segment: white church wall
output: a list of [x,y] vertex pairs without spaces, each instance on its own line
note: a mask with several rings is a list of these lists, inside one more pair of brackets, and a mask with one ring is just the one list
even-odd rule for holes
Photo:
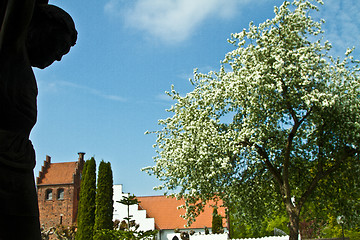
[[[125,219],[124,218],[128,216],[128,209],[126,205],[116,202],[121,200],[125,196],[129,196],[129,194],[127,193],[123,193],[123,189],[122,185],[113,185],[113,195],[114,205],[113,220],[117,219],[121,221]],[[155,222],[154,218],[146,218],[146,210],[140,210],[138,209],[138,205],[131,205],[129,208],[129,212],[132,216],[132,220],[135,220],[136,223],[140,225],[139,230],[145,231],[150,230],[154,230],[155,228]]]

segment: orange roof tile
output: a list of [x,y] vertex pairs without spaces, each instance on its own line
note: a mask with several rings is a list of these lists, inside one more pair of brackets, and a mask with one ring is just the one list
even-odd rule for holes
[[44,176],[40,181],[42,181],[37,185],[42,185],[61,184],[66,184],[73,183],[73,174],[75,173],[77,165],[77,162],[65,162],[61,163],[51,163]]
[[[151,197],[136,197],[140,201],[139,206],[140,208],[146,210],[147,216],[155,219],[155,224],[157,229],[184,229],[187,221],[179,216],[185,214],[185,209],[176,209],[185,203],[184,199],[178,200],[174,198],[163,196],[153,196]],[[195,222],[189,228],[202,228],[206,227],[211,228],[212,224],[212,218],[213,208],[210,206],[216,203],[212,201],[206,205],[203,212],[197,217]],[[224,207],[219,207],[218,213],[225,217],[225,211]],[[223,203],[219,201],[218,206]]]

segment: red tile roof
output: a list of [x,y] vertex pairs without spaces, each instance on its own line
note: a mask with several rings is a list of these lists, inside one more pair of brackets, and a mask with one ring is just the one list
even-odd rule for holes
[[[187,221],[179,216],[185,214],[185,209],[176,209],[185,203],[184,199],[179,200],[172,198],[164,196],[154,196],[150,197],[136,197],[140,201],[139,208],[146,210],[147,217],[155,219],[155,225],[156,229],[184,229]],[[189,228],[202,228],[206,227],[211,228],[212,224],[212,218],[213,208],[210,206],[216,203],[212,201],[206,205],[203,212],[197,217],[195,222]],[[223,206],[218,208],[218,213],[225,217],[225,210]],[[222,205],[222,202],[218,202],[218,206]],[[222,225],[225,227],[225,218]]]
[[41,178],[39,183],[37,184],[40,185],[63,184],[65,184],[73,183],[73,176],[75,173],[77,166],[77,162],[64,162],[60,163],[50,163],[49,167],[46,171],[43,178]]

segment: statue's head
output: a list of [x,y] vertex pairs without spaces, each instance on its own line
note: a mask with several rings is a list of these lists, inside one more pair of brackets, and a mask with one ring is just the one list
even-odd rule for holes
[[63,55],[67,54],[71,47],[75,45],[77,38],[77,32],[75,28],[75,25],[70,15],[60,8],[53,5],[42,4],[35,7],[34,14],[29,28],[27,42],[26,44],[29,58],[31,65],[42,69],[47,67],[57,60],[60,61]]

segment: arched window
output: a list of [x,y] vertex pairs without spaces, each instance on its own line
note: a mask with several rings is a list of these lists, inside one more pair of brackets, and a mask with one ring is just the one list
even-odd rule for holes
[[57,199],[59,200],[63,200],[64,198],[64,189],[60,188],[59,190],[58,188],[57,195]]
[[52,189],[47,189],[46,192],[45,196],[45,200],[52,200]]

